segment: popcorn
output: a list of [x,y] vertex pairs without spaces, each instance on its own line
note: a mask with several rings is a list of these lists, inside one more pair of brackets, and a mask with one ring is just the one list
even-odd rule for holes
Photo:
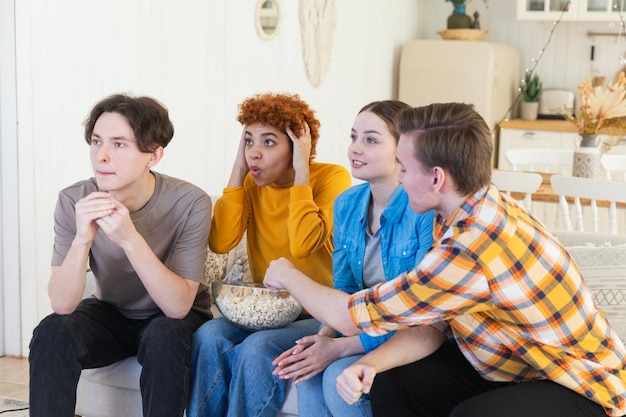
[[262,287],[239,286],[224,284],[219,291],[214,291],[216,304],[221,314],[232,322],[249,330],[259,330],[283,327],[296,319],[302,310],[301,305],[291,296],[284,292],[272,292]]

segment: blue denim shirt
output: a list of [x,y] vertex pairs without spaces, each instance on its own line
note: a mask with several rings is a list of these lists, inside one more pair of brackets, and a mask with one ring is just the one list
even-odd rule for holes
[[[386,280],[394,279],[402,273],[413,269],[431,248],[433,235],[434,210],[420,215],[411,210],[406,192],[403,187],[399,185],[381,216],[381,225],[379,233],[382,256],[382,262]],[[352,187],[338,196],[334,204],[334,234],[333,273],[334,287],[350,294],[364,289],[363,276],[363,264],[366,246],[367,213],[371,198],[370,183],[364,183]],[[374,337],[361,332],[359,336],[366,353],[374,349],[391,337],[392,333]]]

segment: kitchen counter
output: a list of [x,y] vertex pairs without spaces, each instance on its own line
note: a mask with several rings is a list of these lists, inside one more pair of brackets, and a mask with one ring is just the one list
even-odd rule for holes
[[522,129],[529,130],[552,131],[559,132],[578,133],[578,130],[572,122],[566,120],[552,119],[538,119],[534,120],[512,119],[510,120],[505,120],[499,124],[499,129]]
[[499,124],[500,129],[517,129],[536,130],[545,131],[568,132],[578,133],[578,131],[574,124],[566,120],[552,119],[522,120],[524,119],[512,119],[510,120],[505,120]]

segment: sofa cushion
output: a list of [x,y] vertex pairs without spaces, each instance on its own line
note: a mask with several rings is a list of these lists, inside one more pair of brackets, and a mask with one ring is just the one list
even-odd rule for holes
[[236,280],[251,281],[249,266],[247,255],[247,239],[245,233],[238,245],[226,254],[219,254],[214,252],[207,246],[205,253],[205,285],[213,300],[211,283],[216,280],[222,280],[231,281]]
[[226,267],[228,259],[228,254],[218,254],[210,250],[207,244],[205,252],[205,276],[207,283],[217,279],[221,279],[224,275],[226,271]]
[[87,380],[94,383],[139,391],[139,379],[141,372],[141,366],[138,362],[136,356],[132,356],[101,368],[85,369],[81,372],[81,380]]
[[226,281],[233,281],[240,280],[246,282],[252,281],[249,268],[247,248],[247,234],[245,233],[237,246],[228,253],[228,255],[225,272],[223,279]]
[[590,244],[575,246],[570,246],[566,248],[574,260],[593,295],[598,307],[604,310],[607,319],[622,341],[626,341],[626,244],[612,245],[608,243],[597,245]]
[[599,233],[576,231],[556,230],[554,232],[556,236],[565,247],[584,245],[601,245],[609,243],[613,245],[622,244],[626,244],[626,235],[611,234],[605,233]]
[[279,417],[290,416],[297,416],[298,414],[297,392],[297,388],[291,384],[291,381],[289,381],[286,393],[286,397],[282,407],[278,415]]

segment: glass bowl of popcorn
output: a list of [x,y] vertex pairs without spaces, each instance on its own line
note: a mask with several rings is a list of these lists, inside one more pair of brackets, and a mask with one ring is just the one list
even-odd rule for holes
[[285,290],[273,291],[260,284],[251,282],[237,282],[215,281],[212,284],[212,291],[215,303],[221,315],[233,323],[248,330],[254,331],[284,327],[295,320],[302,313],[302,306]]

